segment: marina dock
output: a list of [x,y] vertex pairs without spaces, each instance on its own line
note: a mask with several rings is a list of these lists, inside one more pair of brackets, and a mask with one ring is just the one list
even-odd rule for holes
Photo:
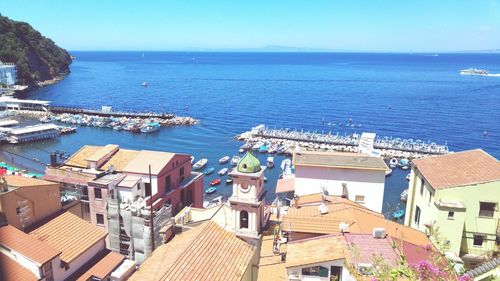
[[49,112],[56,114],[65,114],[63,113],[78,115],[91,115],[103,117],[114,117],[119,118],[123,117],[130,118],[157,118],[166,120],[171,119],[176,117],[174,114],[170,113],[139,112],[112,111],[110,107],[104,106],[99,110],[82,108],[76,107],[72,107],[57,105],[51,105],[49,108]]
[[429,141],[377,136],[373,133],[365,133],[361,134],[355,133],[348,135],[342,135],[330,132],[326,134],[322,133],[284,129],[272,129],[263,125],[259,125],[251,130],[242,134],[237,137],[240,141],[244,141],[247,148],[257,148],[261,144],[269,147],[270,151],[275,151],[291,154],[296,149],[311,151],[365,152],[386,158],[403,157],[413,159],[434,155],[441,155],[449,153],[448,146]]

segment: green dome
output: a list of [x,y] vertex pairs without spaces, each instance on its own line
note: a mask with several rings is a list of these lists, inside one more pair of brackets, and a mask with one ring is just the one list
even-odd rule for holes
[[260,171],[261,169],[260,162],[251,152],[247,152],[239,161],[237,165],[237,171],[241,173],[255,173]]

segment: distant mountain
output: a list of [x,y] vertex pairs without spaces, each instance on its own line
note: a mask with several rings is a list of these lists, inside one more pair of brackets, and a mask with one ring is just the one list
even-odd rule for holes
[[27,23],[15,21],[3,16],[0,13],[0,60],[4,62],[11,62],[16,63],[18,80],[17,84],[27,85],[31,87],[36,87],[37,83],[61,77],[69,73],[69,66],[72,61],[70,54],[64,49],[60,48],[50,39],[45,37]]

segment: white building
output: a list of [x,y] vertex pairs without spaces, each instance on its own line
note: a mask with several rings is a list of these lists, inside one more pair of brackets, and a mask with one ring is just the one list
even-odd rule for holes
[[5,96],[1,96],[3,97],[0,97],[0,110],[19,110],[42,111],[48,111],[48,108],[50,104],[50,101],[32,100],[27,100],[19,99]]
[[299,196],[323,192],[328,193],[328,195],[341,196],[345,197],[368,208],[377,212],[381,212],[383,204],[385,177],[385,172],[388,168],[382,158],[369,156],[365,154],[343,153],[303,152],[294,154],[293,161],[295,168],[294,192],[296,196]]
[[15,64],[11,63],[5,63],[1,61],[0,62],[0,84],[4,84],[7,86],[11,86],[15,84],[17,79],[17,73]]

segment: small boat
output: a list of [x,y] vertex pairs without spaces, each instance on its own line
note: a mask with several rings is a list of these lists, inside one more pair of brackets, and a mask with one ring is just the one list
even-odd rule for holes
[[215,187],[211,187],[205,190],[206,195],[207,194],[212,194],[216,192],[217,190],[217,188]]
[[214,179],[214,180],[210,182],[210,186],[215,186],[220,184],[221,183],[221,179]]
[[398,220],[404,217],[405,211],[401,209],[400,209],[398,210],[397,210],[393,212],[392,213],[392,218]]
[[236,155],[237,156],[233,156],[231,160],[231,165],[236,166],[238,163],[240,159],[240,157]]
[[488,76],[489,74],[487,70],[478,69],[474,68],[467,68],[469,69],[464,69],[459,72],[462,75],[475,75],[484,76]]
[[209,175],[213,173],[215,169],[212,167],[207,168],[203,173],[206,175]]
[[247,143],[243,144],[241,147],[240,145],[240,149],[247,150],[251,148],[251,145]]
[[119,131],[123,129],[121,126],[117,125],[118,126],[114,126],[113,129],[114,130]]
[[194,156],[190,156],[190,160],[192,165],[195,159],[195,157]]
[[144,87],[147,87],[148,85],[148,83],[147,82],[143,82],[141,85]]
[[389,168],[389,170],[388,168],[385,172],[385,176],[387,177],[391,175],[393,170]]
[[229,159],[230,159],[229,156],[225,156],[219,159],[219,164],[224,164],[228,163]]
[[408,198],[408,189],[405,189],[400,195],[400,199],[402,202],[406,202]]
[[207,164],[208,160],[209,159],[204,158],[202,159],[201,159],[194,164],[193,167],[194,170],[199,170],[201,169]]
[[267,167],[269,168],[273,168],[274,166],[274,158],[272,157],[268,157],[267,160]]
[[245,151],[245,150],[241,148],[237,151],[240,153],[244,153]]
[[159,130],[160,128],[160,124],[157,122],[153,122],[149,123],[139,131],[143,132],[141,133],[151,133]]
[[260,153],[267,153],[269,149],[269,148],[268,146],[264,144],[265,145],[260,146],[259,149],[258,149]]
[[262,145],[263,145],[262,142],[259,142],[257,143],[252,146],[252,150],[259,150]]
[[391,168],[395,168],[398,164],[398,160],[396,158],[392,158],[392,160],[391,158],[389,164]]
[[232,184],[233,182],[234,181],[230,178],[228,179],[226,179],[226,185]]
[[409,164],[409,160],[405,158],[400,160],[399,159],[398,166],[402,169],[408,169]]
[[406,180],[409,181],[410,181],[411,174],[409,174],[406,176]]
[[267,176],[266,178],[265,176],[263,180],[265,181],[263,182],[265,182],[269,181],[268,180]]
[[221,176],[225,175],[228,171],[228,168],[224,168],[222,169],[217,173]]

